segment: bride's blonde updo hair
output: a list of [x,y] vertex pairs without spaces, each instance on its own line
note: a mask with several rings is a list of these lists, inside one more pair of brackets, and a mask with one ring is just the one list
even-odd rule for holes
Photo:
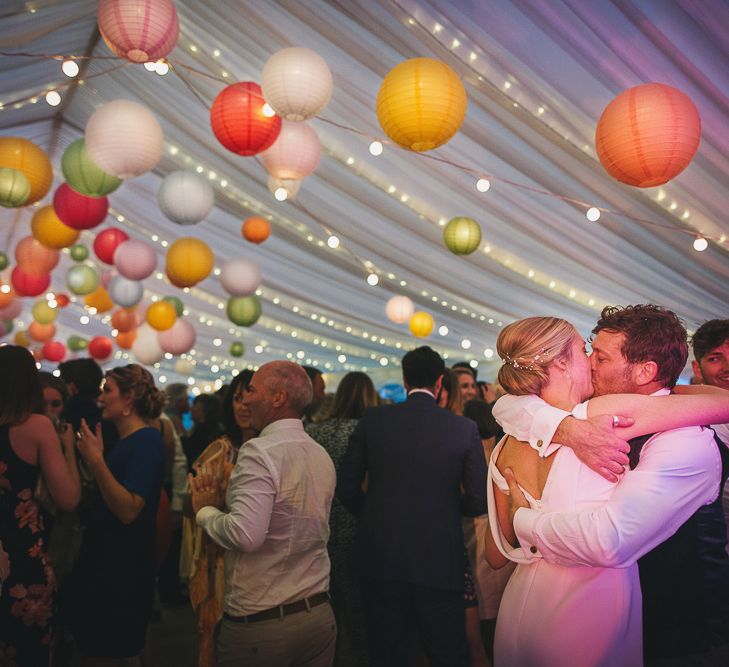
[[502,330],[497,339],[497,351],[503,362],[498,374],[498,380],[507,393],[515,395],[539,394],[547,384],[549,377],[548,368],[553,361],[571,356],[571,345],[578,333],[572,324],[563,319],[552,317],[532,317],[520,320],[509,325]]
[[106,376],[114,379],[118,386],[120,393],[127,395],[132,394],[134,408],[137,414],[144,419],[153,419],[159,417],[165,402],[164,393],[157,388],[151,373],[137,363],[114,368],[107,372]]

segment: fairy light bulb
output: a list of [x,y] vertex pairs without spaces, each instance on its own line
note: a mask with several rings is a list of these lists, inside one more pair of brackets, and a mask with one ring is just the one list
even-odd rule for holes
[[154,70],[157,74],[162,76],[167,74],[169,70],[169,66],[167,62],[163,60],[158,60],[154,65]]
[[479,192],[486,193],[490,188],[490,180],[483,178],[479,178],[476,183],[476,188]]
[[379,281],[379,277],[374,273],[370,273],[367,277],[367,283],[371,286],[375,286],[377,285]]
[[449,328],[445,325],[441,325],[438,330],[439,335],[443,336],[447,336],[449,332]]
[[64,61],[62,65],[62,70],[65,75],[70,78],[77,76],[79,72],[79,67],[77,63],[73,60],[68,59]]
[[61,101],[61,96],[57,91],[53,90],[47,93],[45,97],[46,102],[51,106],[58,106]]
[[601,216],[601,213],[599,209],[595,207],[590,207],[586,212],[586,216],[587,220],[591,222],[595,222],[599,220]]
[[154,72],[156,69],[156,63],[152,61],[144,62],[144,66],[147,71]]
[[330,248],[334,249],[338,247],[340,245],[340,241],[338,237],[334,235],[331,235],[327,240],[327,244]]
[[470,349],[471,345],[471,341],[468,339],[463,339],[461,342],[461,347],[466,350]]
[[274,192],[274,196],[276,200],[281,202],[285,201],[288,197],[288,191],[283,187],[278,187]]
[[369,146],[369,152],[374,156],[379,156],[383,153],[384,147],[383,149],[383,144],[379,141],[373,141]]
[[708,248],[708,241],[704,237],[700,236],[695,239],[693,243],[693,247],[697,252],[702,252]]

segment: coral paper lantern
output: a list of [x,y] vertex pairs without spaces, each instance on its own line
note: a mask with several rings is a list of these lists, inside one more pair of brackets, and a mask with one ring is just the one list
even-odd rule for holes
[[251,294],[256,291],[261,281],[261,275],[259,266],[255,262],[242,258],[237,258],[228,261],[223,265],[220,276],[220,280],[223,287],[231,296],[245,296]]
[[210,120],[213,133],[223,146],[234,153],[244,156],[254,155],[269,148],[276,140],[281,130],[282,122],[278,116],[264,113],[265,101],[259,85],[253,82],[239,82],[226,87],[216,97],[211,108]]
[[140,240],[132,239],[124,242],[117,247],[113,259],[114,263],[120,275],[130,280],[143,280],[153,273],[157,265],[157,255],[154,249],[148,244]]
[[59,251],[46,247],[31,236],[27,236],[20,240],[17,245],[15,251],[15,257],[18,265],[24,273],[32,275],[45,275],[55,268],[59,260]]
[[179,319],[166,331],[161,331],[158,335],[158,340],[161,347],[165,352],[175,355],[179,355],[187,352],[194,346],[196,339],[196,333],[194,327],[187,320]]
[[20,266],[16,266],[11,273],[11,282],[15,291],[18,296],[37,296],[47,290],[50,284],[50,274],[35,275],[26,273]]
[[136,328],[136,315],[134,310],[126,308],[119,308],[113,312],[111,318],[111,326],[119,332],[124,333],[128,332]]
[[262,313],[262,309],[260,301],[257,296],[253,295],[239,297],[230,297],[226,305],[226,312],[230,320],[236,325],[249,327],[256,323]]
[[257,216],[252,216],[244,221],[241,230],[242,235],[248,242],[259,244],[263,242],[269,237],[271,230],[270,223],[264,218]]
[[213,268],[214,258],[212,251],[203,241],[190,237],[182,237],[170,245],[166,257],[166,272],[172,283],[179,287],[191,287],[207,277]]
[[2,284],[0,288],[0,309],[4,309],[12,303],[15,298],[15,293],[11,285]]
[[136,330],[137,336],[132,346],[132,351],[139,363],[145,365],[152,365],[162,358],[164,352],[159,343],[157,332],[148,325],[142,325]]
[[28,333],[31,339],[40,342],[44,342],[51,339],[55,336],[56,330],[55,325],[51,323],[47,324],[42,324],[33,320],[29,326]]
[[158,191],[157,196],[158,203],[163,214],[173,222],[182,225],[191,225],[202,221],[212,210],[214,203],[214,191],[210,184],[196,173],[188,170],[180,170],[171,173],[165,177]]
[[89,341],[88,348],[89,355],[94,359],[98,361],[103,361],[107,359],[111,356],[113,349],[112,341],[108,337],[102,336],[96,336]]
[[403,62],[394,67],[383,80],[378,94],[376,109],[379,122],[387,136],[399,145],[414,151],[427,151],[446,143],[459,129],[465,117],[467,102],[466,92],[458,75],[442,61],[426,58],[415,58]]
[[97,234],[93,244],[94,252],[101,261],[107,264],[113,264],[115,251],[120,245],[130,238],[124,231],[117,228],[108,228]]
[[119,99],[103,105],[94,112],[87,123],[85,133],[85,148],[91,160],[107,173],[124,180],[135,177],[155,167],[161,157],[163,150],[163,132],[155,116],[145,106],[123,99]]
[[42,350],[43,357],[49,361],[54,362],[60,362],[66,357],[66,346],[59,341],[49,340],[44,343]]
[[146,320],[149,325],[157,331],[165,331],[171,328],[174,324],[177,318],[177,314],[174,305],[166,301],[162,300],[153,303],[149,306],[146,312]]
[[699,113],[689,97],[675,88],[659,83],[650,83],[627,89],[617,96],[604,110],[596,129],[595,143],[598,156],[603,166],[610,175],[619,181],[636,187],[652,187],[666,183],[684,170],[692,160],[700,142],[701,124]]
[[79,230],[89,229],[95,227],[103,222],[108,212],[108,199],[104,197],[90,197],[81,194],[72,189],[68,184],[64,183],[58,187],[54,195],[53,202],[54,210],[62,223],[74,229]]
[[30,182],[26,176],[20,171],[16,169],[8,167],[0,167],[0,206],[8,208],[14,208],[22,206],[27,202],[31,191]]
[[301,47],[289,47],[276,52],[265,64],[262,73],[262,89],[265,99],[277,114],[286,120],[301,121],[313,117],[320,113],[328,103],[331,97],[333,84],[331,72],[325,60],[313,50]]
[[53,171],[51,163],[45,152],[35,144],[27,139],[15,137],[0,137],[0,167],[4,167],[16,169],[22,173],[28,180],[30,184],[30,194],[24,205],[29,205],[43,198],[50,189],[53,178]]
[[33,237],[43,245],[49,248],[58,250],[72,245],[79,239],[80,231],[64,224],[58,217],[52,205],[47,205],[38,209],[33,216],[31,223],[31,232]]
[[416,311],[409,320],[409,328],[412,334],[417,337],[427,337],[432,332],[434,325],[434,319],[429,313],[421,311]]
[[99,284],[99,276],[97,271],[90,266],[83,264],[78,264],[70,267],[66,274],[66,283],[70,291],[77,295],[85,295],[90,294],[96,290]]
[[114,303],[110,297],[109,293],[102,285],[98,285],[94,291],[84,297],[84,303],[87,307],[96,309],[97,313],[102,313],[110,311],[114,307]]
[[127,350],[131,349],[137,336],[136,328],[126,332],[120,332],[116,334],[115,340],[118,347],[122,349]]
[[116,276],[111,280],[108,290],[111,297],[114,303],[125,308],[131,308],[140,302],[144,293],[144,288],[141,282],[130,280],[122,276]]
[[135,63],[143,63],[164,58],[175,48],[179,35],[179,24],[175,7],[172,0],[100,0],[97,12],[99,30],[105,41],[114,54]]
[[465,217],[455,217],[448,222],[443,231],[443,237],[445,245],[452,253],[464,255],[474,252],[479,246],[481,241],[482,235],[480,227],[476,221],[471,218]]
[[389,320],[398,324],[402,324],[408,321],[412,316],[414,312],[414,305],[411,299],[403,295],[397,295],[389,299],[386,306],[386,313]]
[[282,121],[281,131],[274,144],[263,153],[262,158],[264,166],[269,174],[275,178],[289,180],[299,180],[304,178],[315,170],[319,163],[320,157],[320,143],[317,134],[310,126],[303,122]]
[[121,186],[122,180],[105,172],[93,162],[86,151],[84,139],[78,139],[70,144],[63,153],[61,165],[64,176],[68,184],[75,190],[84,195],[92,197],[101,197],[109,194]]

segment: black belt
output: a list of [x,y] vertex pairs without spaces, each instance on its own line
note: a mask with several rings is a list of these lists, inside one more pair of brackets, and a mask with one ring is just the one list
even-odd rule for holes
[[325,591],[289,604],[282,605],[253,614],[244,616],[233,616],[227,613],[222,614],[228,621],[250,623],[280,618],[282,620],[285,616],[307,610],[311,608],[328,602],[330,598],[329,593]]

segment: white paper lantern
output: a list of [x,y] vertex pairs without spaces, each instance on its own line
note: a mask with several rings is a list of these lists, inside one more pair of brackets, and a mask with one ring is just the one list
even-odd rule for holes
[[194,346],[196,339],[196,332],[192,324],[188,321],[184,319],[177,319],[175,323],[167,331],[158,332],[158,341],[163,351],[174,355],[179,355],[187,352]]
[[320,143],[316,132],[305,123],[283,120],[280,134],[272,146],[261,154],[264,166],[270,175],[279,179],[289,179],[300,180],[314,171],[319,164],[320,156]]
[[228,293],[233,296],[245,296],[254,293],[259,286],[261,281],[261,274],[259,266],[255,262],[241,258],[237,258],[228,261],[223,265],[220,276],[221,284]]
[[102,170],[119,178],[128,179],[139,175],[155,167],[161,157],[163,149],[163,132],[156,118],[146,107],[128,100],[121,99],[104,104],[93,113],[86,126],[85,139],[85,147],[89,156]]
[[142,280],[150,276],[157,266],[157,255],[155,249],[150,245],[142,240],[134,239],[129,239],[118,246],[115,251],[113,258],[114,263],[119,274],[128,279],[134,281]]
[[208,181],[192,171],[186,170],[180,170],[171,173],[164,179],[157,193],[158,203],[163,214],[173,222],[182,225],[191,225],[202,221],[212,210],[214,203],[214,191]]
[[189,376],[194,372],[195,368],[194,364],[190,360],[186,359],[177,359],[175,362],[175,372],[181,375],[185,376]]
[[397,295],[389,299],[386,306],[386,313],[389,320],[398,324],[402,324],[410,320],[414,312],[414,305],[409,297],[402,295]]
[[147,365],[151,365],[157,362],[163,357],[164,351],[159,343],[158,337],[158,333],[147,324],[144,324],[137,328],[137,336],[132,346],[132,352],[140,364]]
[[332,74],[325,60],[313,50],[301,47],[293,47],[280,50],[267,61],[262,72],[262,89],[265,99],[281,118],[293,121],[301,121],[315,116],[320,113],[329,102],[332,92]]
[[116,305],[129,308],[137,304],[141,301],[144,292],[144,288],[141,282],[130,280],[122,276],[116,276],[110,282],[108,291],[111,298]]

